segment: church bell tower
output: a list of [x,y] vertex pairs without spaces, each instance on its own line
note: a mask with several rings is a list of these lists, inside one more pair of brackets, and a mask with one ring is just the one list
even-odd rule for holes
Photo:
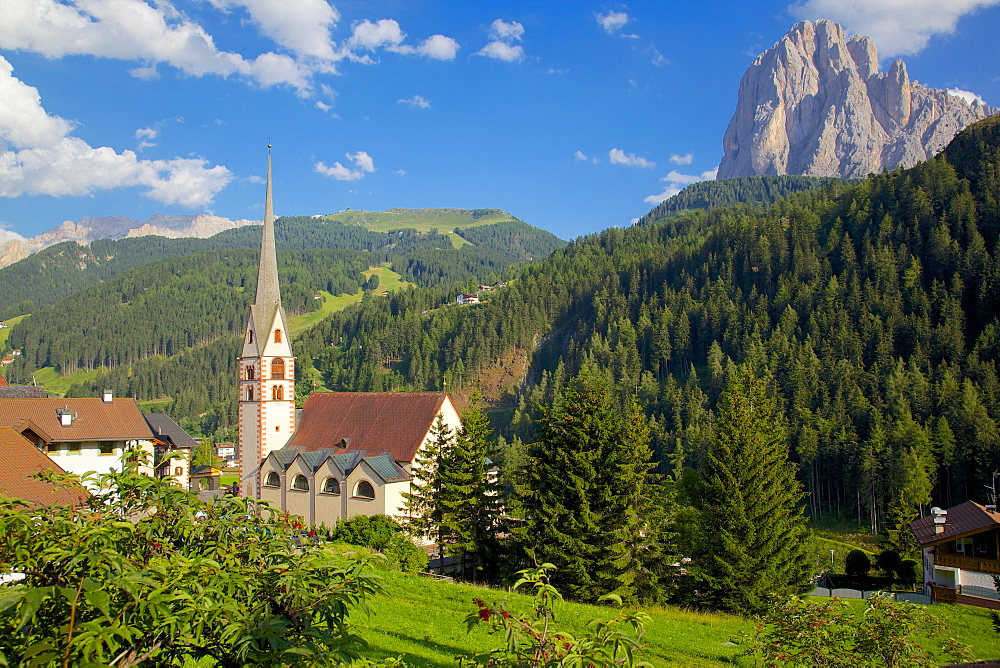
[[274,237],[274,219],[272,202],[271,154],[269,142],[264,218],[255,301],[251,307],[238,366],[239,417],[238,436],[241,465],[240,495],[260,498],[259,465],[270,452],[285,445],[295,429],[294,358],[292,354],[286,316],[281,303]]

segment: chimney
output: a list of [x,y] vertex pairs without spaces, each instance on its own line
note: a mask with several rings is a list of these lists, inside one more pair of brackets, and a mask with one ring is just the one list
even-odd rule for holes
[[933,518],[934,528],[935,534],[940,534],[945,531],[947,522],[947,511],[937,507],[931,508],[931,514]]
[[108,389],[104,389],[102,393],[102,401],[105,403],[112,403],[113,399],[113,395],[112,390]]
[[68,427],[72,426],[73,419],[73,415],[71,411],[70,412],[67,406],[65,409],[57,409],[57,414],[59,418],[60,424],[63,427]]

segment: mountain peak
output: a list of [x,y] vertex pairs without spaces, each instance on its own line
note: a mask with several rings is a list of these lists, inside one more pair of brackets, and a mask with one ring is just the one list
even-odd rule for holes
[[720,179],[740,176],[794,174],[856,178],[900,166],[909,167],[936,154],[965,126],[999,111],[976,100],[971,103],[944,90],[930,89],[910,80],[904,61],[896,59],[885,73],[880,72],[876,46],[870,36],[847,37],[843,27],[829,20],[803,21],[794,25],[783,38],[756,58],[741,80],[737,107],[724,138],[724,155],[717,174]]

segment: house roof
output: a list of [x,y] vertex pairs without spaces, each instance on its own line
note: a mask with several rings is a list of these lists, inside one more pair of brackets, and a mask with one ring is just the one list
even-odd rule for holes
[[983,506],[971,500],[954,507],[947,509],[947,520],[942,533],[935,533],[933,516],[922,517],[910,523],[910,527],[921,546],[928,546],[983,532],[1000,526],[1000,513],[991,513]]
[[393,482],[409,480],[411,476],[406,473],[389,455],[377,455],[370,457],[366,457],[363,461],[367,463],[374,471],[378,475],[386,482]]
[[0,493],[6,496],[19,498],[29,502],[29,507],[60,505],[81,505],[87,496],[87,492],[81,488],[62,486],[30,477],[37,473],[48,471],[55,473],[66,473],[62,468],[11,427],[0,427],[0,461],[4,462],[0,469]]
[[332,449],[305,451],[298,448],[285,448],[272,451],[269,455],[283,470],[287,471],[296,459],[302,462],[308,470],[314,473],[329,459],[347,476],[362,462],[367,463],[376,474],[385,482],[394,482],[410,480],[411,476],[394,461],[390,455],[386,454],[370,456],[364,456],[365,452],[357,451],[336,454]]
[[[133,398],[116,398],[109,402],[96,398],[0,398],[0,426],[14,427],[20,431],[29,427],[47,442],[108,441],[139,439],[151,440],[153,435]],[[59,413],[67,410],[75,414],[72,424],[66,427],[61,426]]]
[[46,392],[44,387],[38,386],[8,386],[4,387],[0,387],[0,399],[17,398],[46,398]]
[[5,379],[1,373],[0,376],[0,387],[8,387],[9,385],[7,381]]
[[192,448],[197,445],[196,441],[181,427],[167,415],[163,413],[151,413],[142,415],[153,434],[157,439],[176,448]]
[[441,410],[447,394],[443,392],[386,393],[318,392],[310,395],[304,407],[298,427],[286,447],[295,447],[307,451],[331,449],[338,454],[357,450],[369,453],[388,454],[396,461],[411,461],[423,443],[426,434]]

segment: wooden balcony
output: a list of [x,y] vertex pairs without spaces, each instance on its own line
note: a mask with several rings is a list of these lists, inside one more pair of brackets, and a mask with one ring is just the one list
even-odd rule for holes
[[951,588],[933,585],[931,586],[932,594],[932,598],[935,603],[956,603],[957,594],[957,590]]
[[958,568],[965,570],[969,570],[986,573],[996,574],[1000,574],[1000,560],[974,557],[956,554],[944,554],[938,553],[934,555],[934,565]]

